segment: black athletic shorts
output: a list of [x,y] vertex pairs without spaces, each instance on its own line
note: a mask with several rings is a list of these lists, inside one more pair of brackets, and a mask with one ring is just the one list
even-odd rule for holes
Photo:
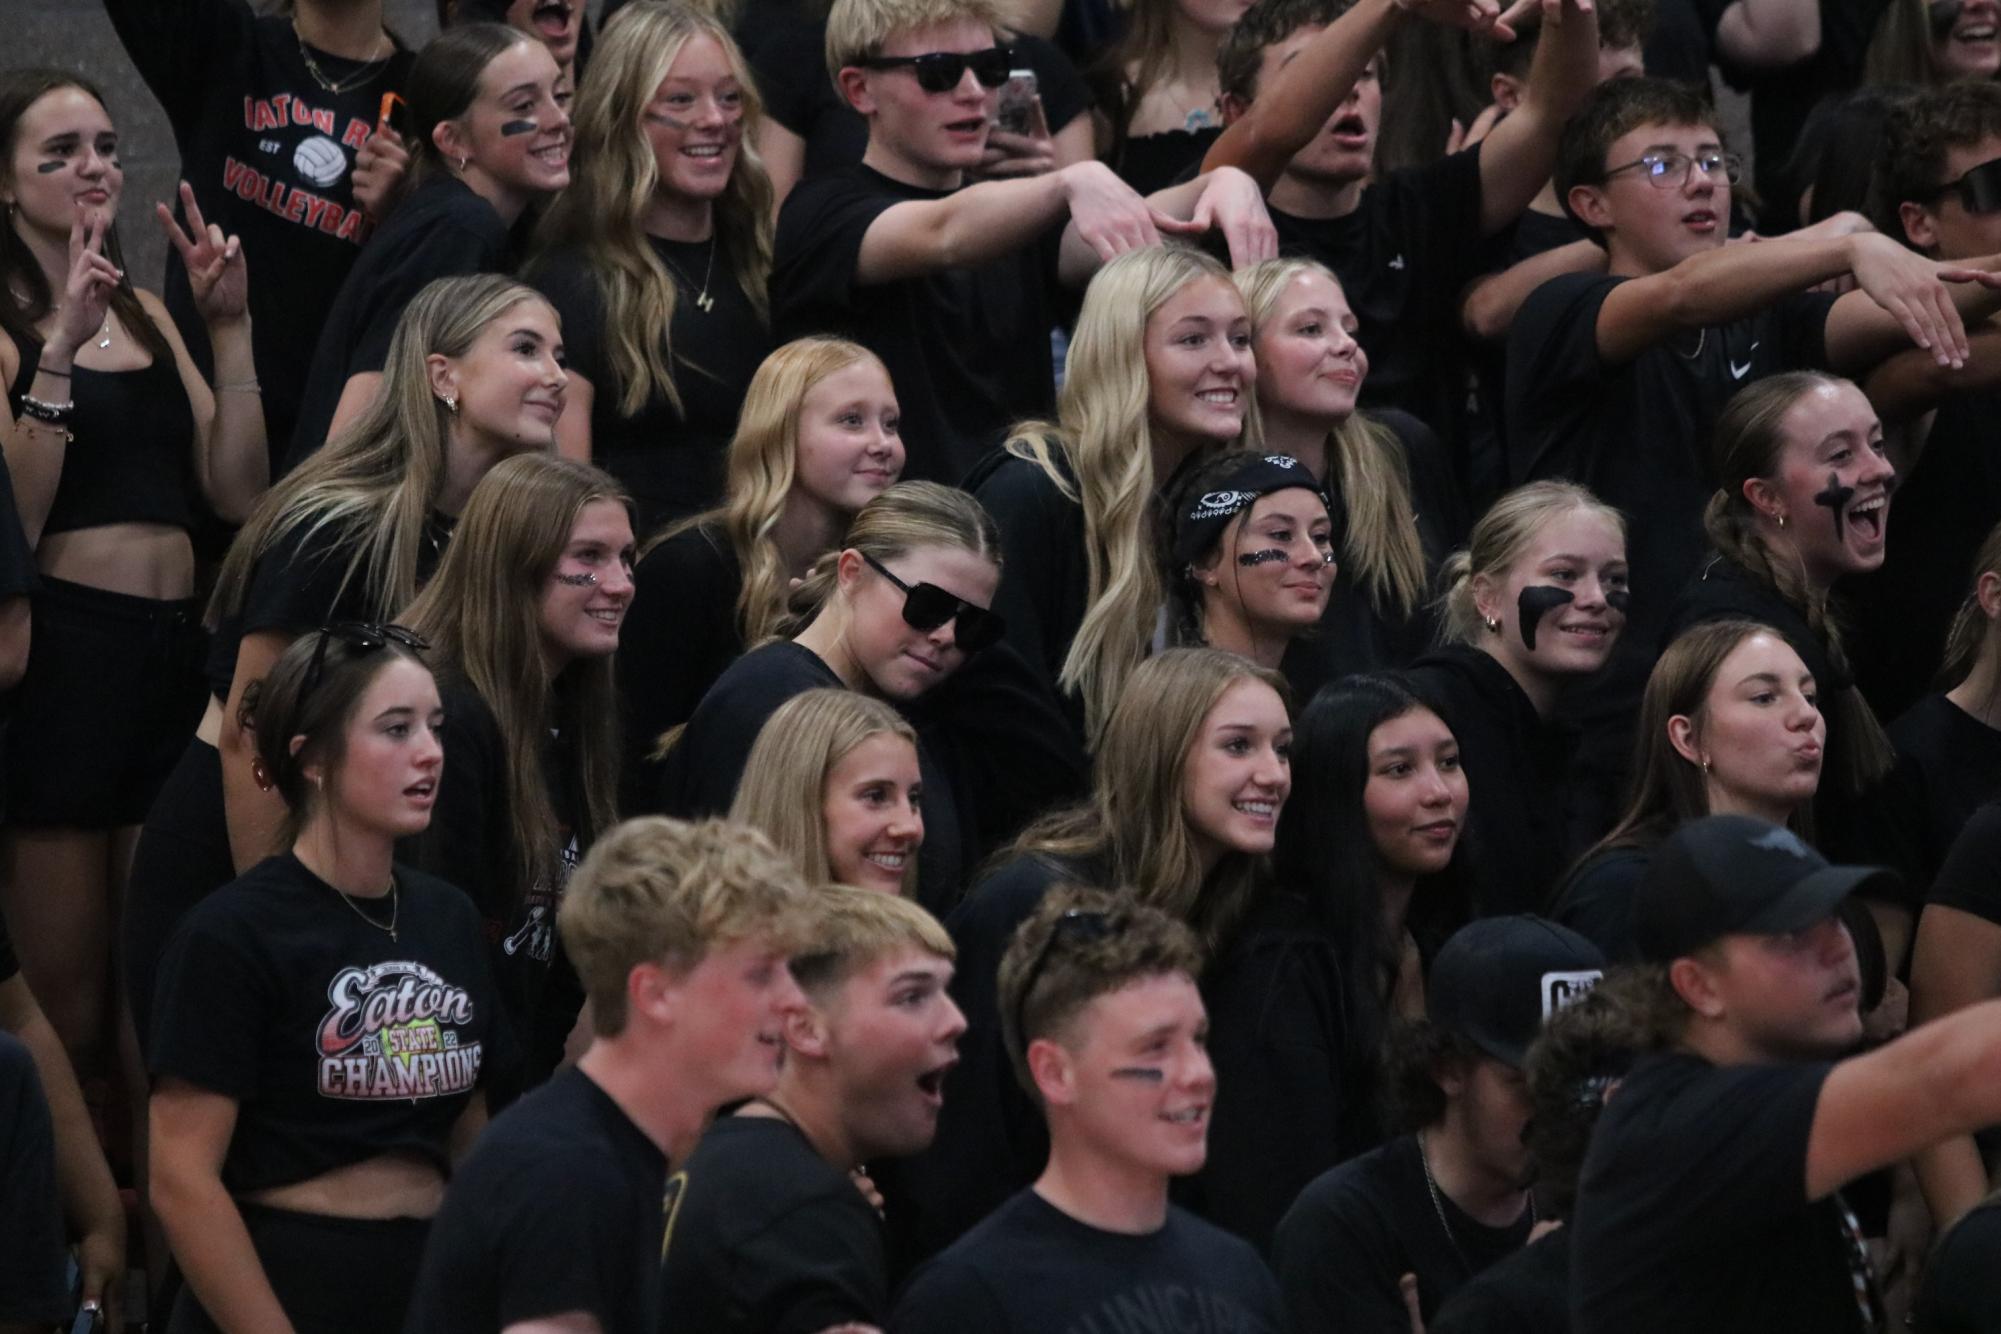
[[206,638],[197,601],[147,599],[45,577],[31,599],[32,633],[26,673],[16,697],[8,750],[6,818],[15,826],[107,829],[139,824],[198,724],[207,698],[202,672]]
[[[257,1257],[296,1334],[393,1334],[402,1331],[431,1220],[425,1219],[364,1220],[333,1217],[238,1203]],[[201,1307],[191,1288],[183,1287],[165,1327],[168,1334],[219,1334],[218,1328]]]

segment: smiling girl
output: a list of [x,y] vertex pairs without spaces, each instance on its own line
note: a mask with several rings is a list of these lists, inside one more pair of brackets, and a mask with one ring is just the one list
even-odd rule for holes
[[758,96],[739,50],[719,22],[677,5],[638,2],[622,9],[593,58],[592,76],[576,103],[577,166],[574,184],[554,203],[540,230],[530,280],[547,293],[565,320],[574,379],[560,438],[563,453],[597,463],[619,479],[635,496],[641,532],[706,509],[722,498],[724,454],[752,375],[771,346],[766,288],[771,262],[771,186],[750,142],[762,117]]

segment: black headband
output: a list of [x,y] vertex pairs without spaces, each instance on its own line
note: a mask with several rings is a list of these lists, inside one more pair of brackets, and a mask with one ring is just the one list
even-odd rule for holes
[[1251,455],[1235,470],[1219,480],[1219,488],[1202,493],[1176,515],[1171,554],[1173,570],[1185,570],[1210,551],[1219,539],[1225,522],[1270,493],[1294,487],[1312,490],[1331,511],[1326,493],[1310,471],[1289,455]]

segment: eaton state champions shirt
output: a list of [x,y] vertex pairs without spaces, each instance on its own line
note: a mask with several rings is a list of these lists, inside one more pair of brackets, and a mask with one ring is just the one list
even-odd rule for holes
[[448,1136],[476,1089],[501,1037],[498,999],[478,911],[462,892],[435,878],[398,866],[394,899],[347,899],[288,854],[267,859],[192,910],[168,946],[161,970],[154,1017],[153,1074],[178,1078],[238,1101],[240,1112],[221,1176],[234,1193],[303,1181],[354,1162],[385,1154],[410,1155],[446,1168]]

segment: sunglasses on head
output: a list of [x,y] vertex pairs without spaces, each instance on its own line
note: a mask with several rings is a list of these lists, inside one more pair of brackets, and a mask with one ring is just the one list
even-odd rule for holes
[[1006,631],[1004,618],[988,609],[979,607],[931,583],[907,584],[875,558],[864,552],[859,553],[867,564],[904,594],[903,619],[911,628],[924,632],[934,631],[949,622],[954,623],[954,643],[965,653],[977,652],[998,642]]
[[998,88],[1006,83],[1014,62],[1012,49],[999,46],[971,53],[937,52],[911,56],[876,56],[856,62],[863,69],[883,70],[907,67],[912,70],[921,89],[932,94],[948,92],[959,85],[969,68],[981,86],[990,89]]
[[2001,158],[1995,158],[1972,167],[1956,180],[1939,185],[1931,191],[1930,198],[1935,199],[1949,192],[1957,193],[1964,209],[1971,214],[1989,214],[2001,210]]
[[1074,908],[1065,911],[1058,917],[1025,973],[1023,984],[1018,996],[1014,1017],[1016,1034],[1025,1052],[1028,1042],[1025,1020],[1028,1003],[1059,939],[1070,938],[1086,941],[1095,941],[1107,938],[1114,932],[1115,925],[1110,915],[1097,910]]
[[322,675],[329,641],[337,640],[357,650],[356,656],[379,651],[392,642],[419,653],[432,647],[427,640],[408,628],[397,624],[358,622],[337,622],[323,626],[316,632],[319,636],[307,674],[304,689],[309,694],[318,684]]

